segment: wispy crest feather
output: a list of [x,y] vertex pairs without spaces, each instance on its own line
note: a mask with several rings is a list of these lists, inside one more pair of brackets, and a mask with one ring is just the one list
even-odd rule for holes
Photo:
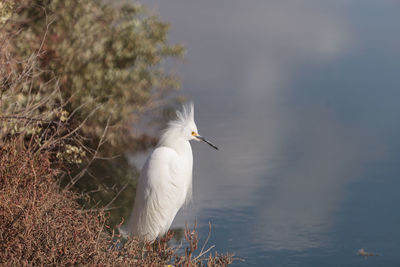
[[180,127],[184,127],[187,125],[191,122],[194,122],[194,106],[192,102],[190,102],[190,103],[182,105],[182,109],[181,111],[177,110],[176,113],[176,118],[168,122],[168,125],[165,131],[172,130],[170,129]]
[[193,102],[191,102],[185,105],[182,105],[182,111],[177,110],[176,113],[177,117],[176,119],[169,122],[169,125],[175,125],[180,124],[178,125],[186,126],[190,121],[194,121],[194,106]]
[[194,123],[194,106],[193,102],[190,102],[190,103],[182,105],[182,109],[181,111],[177,110],[176,113],[176,119],[169,121],[167,128],[164,130],[160,138],[159,144],[163,144],[170,137],[174,136],[175,135],[177,130],[187,126],[188,124],[192,122]]

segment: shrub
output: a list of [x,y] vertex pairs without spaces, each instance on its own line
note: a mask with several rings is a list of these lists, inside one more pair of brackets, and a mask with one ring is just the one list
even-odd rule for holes
[[144,111],[155,106],[166,93],[179,87],[178,81],[174,75],[166,73],[161,64],[169,57],[175,58],[183,55],[183,48],[178,45],[170,45],[167,40],[168,24],[161,22],[156,16],[150,15],[140,4],[115,1],[111,4],[100,0],[65,1],[61,0],[29,0],[18,9],[16,22],[21,29],[12,52],[19,56],[26,57],[37,51],[41,51],[38,58],[41,69],[39,84],[36,84],[36,92],[40,89],[46,94],[53,92],[53,87],[47,88],[44,84],[56,76],[62,98],[69,101],[66,108],[69,113],[75,112],[73,119],[80,121],[88,120],[82,128],[83,135],[90,138],[88,144],[96,145],[108,120],[111,126],[107,137],[109,149],[116,148],[120,150],[131,144],[132,140],[136,140],[134,133],[130,130],[131,126],[135,126]]
[[[117,222],[121,216],[128,217],[131,205],[135,195],[135,186],[134,179],[137,175],[137,170],[128,163],[129,154],[148,148],[156,143],[157,139],[146,131],[138,130],[145,111],[160,109],[166,95],[179,87],[179,82],[176,76],[164,70],[163,65],[168,58],[176,59],[183,56],[183,48],[179,45],[171,45],[167,38],[169,26],[150,13],[141,4],[122,1],[82,0],[78,1],[46,0],[2,1],[1,26],[0,30],[1,48],[0,76],[1,83],[0,110],[3,126],[0,130],[1,138],[17,135],[37,136],[36,142],[43,147],[44,129],[52,128],[51,137],[56,130],[61,143],[48,142],[45,148],[54,154],[53,160],[69,162],[63,181],[64,186],[84,168],[88,171],[76,182],[74,189],[79,192],[93,192],[92,197],[98,205],[105,205],[120,194],[113,204],[124,208],[112,210],[113,221]],[[107,123],[109,126],[101,150],[96,150]],[[155,121],[161,113],[147,113],[146,120]],[[96,158],[113,158],[112,160],[90,161],[96,152]],[[62,129],[58,129],[59,123],[63,125]],[[85,166],[90,162],[91,166]]]
[[104,212],[96,213],[82,210],[74,200],[78,197],[69,191],[60,191],[54,179],[56,173],[50,166],[50,161],[47,154],[33,153],[25,149],[22,143],[12,140],[0,148],[0,260],[2,265],[66,265],[95,263],[106,248],[104,241],[103,228],[105,221]]

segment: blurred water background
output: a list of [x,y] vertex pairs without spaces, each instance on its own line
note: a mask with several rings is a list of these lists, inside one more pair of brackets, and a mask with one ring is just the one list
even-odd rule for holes
[[[400,1],[391,0],[344,0],[316,1],[261,0],[179,1],[144,0],[144,4],[171,24],[170,41],[184,44],[187,49],[186,61],[177,68],[183,80],[183,94],[195,102],[195,116],[200,133],[216,143],[221,148],[218,152],[203,144],[194,143],[194,198],[192,204],[178,215],[173,227],[183,227],[187,221],[191,226],[197,218],[202,241],[208,234],[208,222],[212,223],[212,234],[209,244],[214,244],[219,252],[233,252],[245,262],[237,261],[233,266],[400,266],[400,214],[398,210],[400,181]],[[357,256],[357,251],[362,248],[379,255],[368,257]]]

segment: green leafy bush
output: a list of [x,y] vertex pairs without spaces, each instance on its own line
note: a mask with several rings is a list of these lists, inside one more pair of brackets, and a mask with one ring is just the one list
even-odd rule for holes
[[179,87],[179,81],[163,69],[162,64],[168,57],[175,58],[183,56],[183,48],[178,45],[170,45],[167,40],[168,24],[162,22],[155,16],[149,14],[141,5],[115,1],[111,4],[104,4],[100,1],[86,0],[74,1],[52,0],[30,0],[18,10],[18,20],[23,30],[18,36],[14,53],[26,57],[38,50],[41,70],[39,84],[36,85],[36,93],[49,94],[53,91],[53,87],[47,88],[44,83],[56,77],[63,101],[68,101],[67,111],[74,114],[73,119],[80,122],[89,117],[82,129],[83,134],[94,144],[98,141],[108,120],[112,126],[108,133],[108,147],[121,149],[132,143],[136,136],[128,129],[136,124],[144,111],[155,107],[165,94]]

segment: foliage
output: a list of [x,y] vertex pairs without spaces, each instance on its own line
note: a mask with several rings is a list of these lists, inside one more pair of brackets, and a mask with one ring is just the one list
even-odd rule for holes
[[[150,13],[140,4],[121,1],[106,2],[99,0],[64,1],[60,0],[26,0],[3,2],[8,11],[1,15],[4,21],[1,32],[3,41],[2,54],[0,113],[2,117],[17,117],[36,118],[48,122],[62,122],[69,129],[79,129],[75,134],[75,138],[67,140],[53,149],[57,159],[72,163],[67,167],[70,172],[66,177],[65,184],[81,170],[94,154],[106,124],[109,124],[104,143],[97,156],[104,158],[118,156],[118,158],[110,161],[95,162],[87,169],[87,173],[76,183],[75,190],[95,192],[93,197],[105,205],[122,189],[126,187],[125,200],[117,199],[113,204],[121,205],[134,200],[134,184],[131,176],[138,172],[128,164],[128,152],[147,148],[155,144],[156,139],[140,131],[138,126],[146,111],[159,109],[167,93],[179,87],[178,78],[162,69],[166,58],[180,58],[183,54],[183,47],[169,44],[167,37],[169,26]],[[2,129],[3,136],[30,131],[41,131],[42,126],[27,129],[14,125],[15,120],[8,120],[8,126]],[[107,172],[100,172],[94,168],[99,166]],[[15,12],[10,16],[10,8]],[[150,121],[155,118],[150,115]],[[97,174],[93,180],[93,173]]]
[[[129,130],[130,123],[136,123],[144,111],[155,106],[164,94],[179,86],[177,78],[165,72],[162,67],[162,63],[168,57],[180,57],[184,53],[181,46],[168,44],[167,40],[168,24],[163,23],[155,16],[149,15],[141,5],[125,3],[120,5],[102,4],[102,1],[83,0],[79,1],[45,0],[30,0],[19,10],[17,21],[24,30],[19,34],[14,51],[17,55],[28,56],[35,51],[42,50],[39,57],[41,69],[46,70],[40,74],[41,82],[46,82],[54,76],[58,79],[61,94],[64,100],[71,99],[68,106],[69,113],[78,109],[74,116],[76,120],[81,121],[90,116],[82,131],[95,144],[102,132],[107,121],[113,126],[108,134],[110,146],[120,148],[132,142],[132,134]],[[48,94],[52,91],[41,84],[41,90]],[[19,103],[24,100],[21,95]]]

